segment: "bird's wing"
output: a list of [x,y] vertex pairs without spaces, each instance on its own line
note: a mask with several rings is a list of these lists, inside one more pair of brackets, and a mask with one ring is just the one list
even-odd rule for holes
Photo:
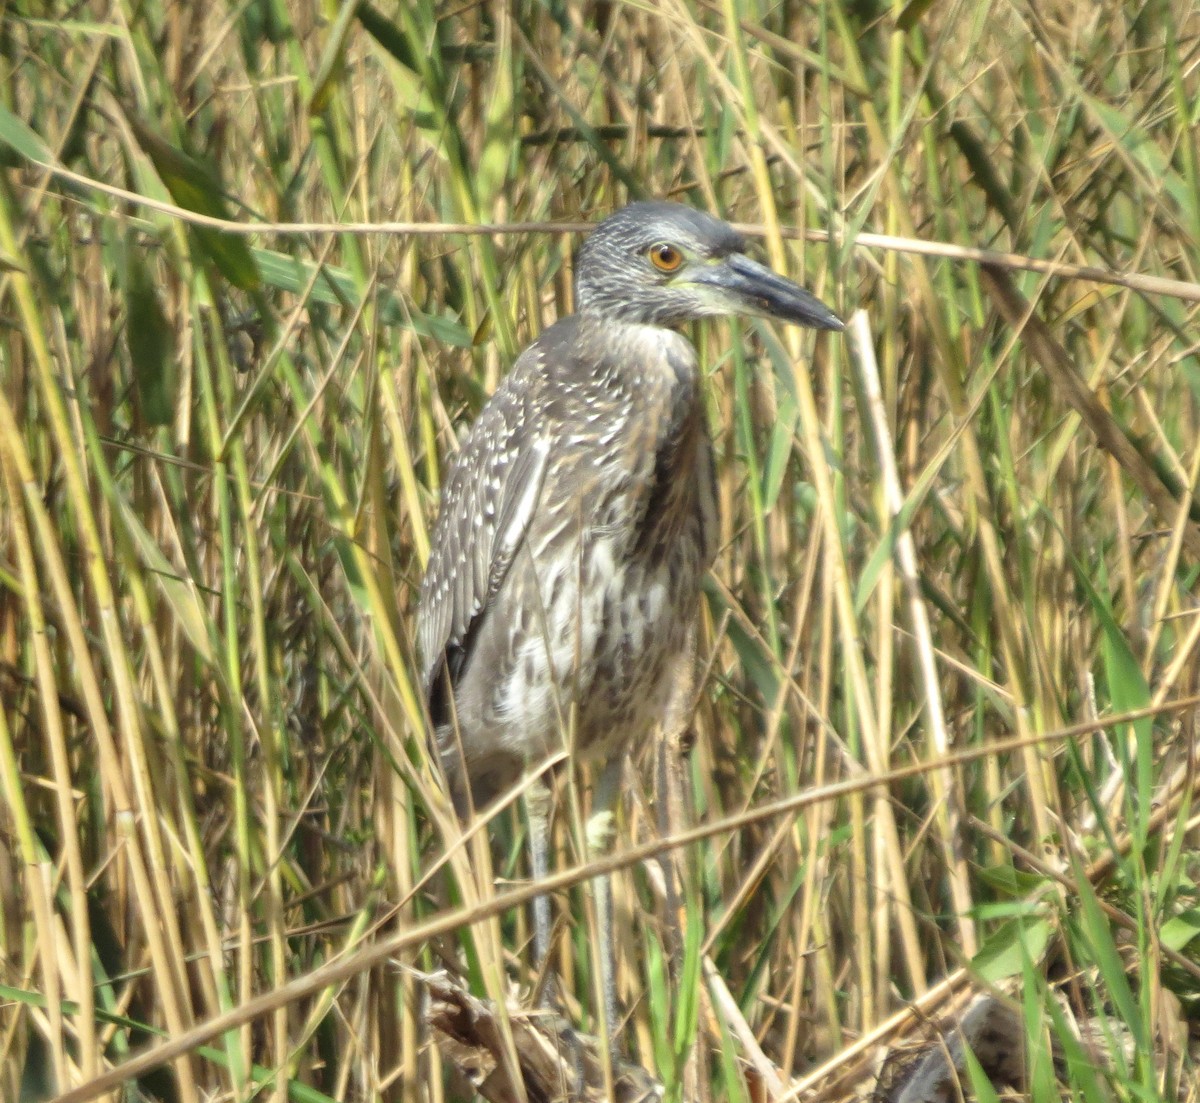
[[422,686],[427,699],[445,665],[453,679],[464,658],[472,628],[500,589],[537,508],[547,465],[549,439],[543,419],[537,415],[536,359],[540,354],[536,345],[525,352],[479,416],[450,465],[432,538],[430,558],[422,584],[418,615],[418,639],[421,655]]

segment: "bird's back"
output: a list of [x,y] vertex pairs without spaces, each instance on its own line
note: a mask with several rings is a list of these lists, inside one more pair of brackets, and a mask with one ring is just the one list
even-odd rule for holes
[[575,315],[552,326],[524,353],[470,430],[448,471],[417,619],[425,688],[446,770],[460,791],[468,780],[477,802],[486,800],[573,738],[575,750],[598,755],[620,753],[621,744],[646,732],[663,712],[672,662],[686,646],[695,619],[700,582],[716,550],[716,512],[711,447],[704,418],[694,349],[674,331]]

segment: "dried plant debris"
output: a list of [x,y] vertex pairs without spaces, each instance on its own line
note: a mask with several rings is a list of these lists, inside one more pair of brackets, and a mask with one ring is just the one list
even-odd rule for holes
[[[577,1033],[565,1019],[551,1011],[507,1008],[513,1051],[508,1059],[504,1028],[494,1004],[471,995],[458,979],[445,972],[421,976],[429,991],[427,1018],[436,1044],[443,1057],[476,1092],[491,1103],[516,1103],[525,1098],[531,1103],[607,1101],[603,1052],[598,1038]],[[617,1103],[640,1103],[661,1100],[664,1089],[644,1069],[618,1059],[614,1061],[612,1099]],[[514,1072],[522,1082],[514,1083]]]

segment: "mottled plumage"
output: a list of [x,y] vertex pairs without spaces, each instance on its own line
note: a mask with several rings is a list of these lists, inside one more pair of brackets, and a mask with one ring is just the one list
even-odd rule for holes
[[[696,610],[700,580],[715,554],[716,508],[711,447],[702,408],[694,348],[675,332],[631,323],[610,327],[594,315],[573,315],[553,325],[525,352],[472,428],[447,478],[422,599],[420,630],[425,686],[447,775],[457,784],[469,778],[476,804],[490,799],[515,780],[526,764],[544,760],[563,746],[566,714],[577,702],[576,749],[586,754],[618,750],[621,743],[648,731],[663,711],[667,662],[684,648]],[[461,754],[449,711],[448,684],[453,685]]]
[[[567,715],[576,704],[575,751],[607,755],[649,731],[666,706],[669,661],[685,647],[697,612],[700,581],[715,555],[716,511],[712,456],[694,347],[669,326],[716,313],[761,313],[838,329],[835,316],[795,285],[743,257],[743,239],[728,224],[676,203],[631,204],[601,224],[580,250],[577,265],[578,312],[551,326],[523,353],[471,428],[449,467],[419,603],[418,629],[424,687],[444,765],[461,802],[468,782],[478,805],[509,786],[526,767],[562,749]],[[685,262],[676,273],[662,272],[646,254],[665,245],[677,250]],[[730,303],[730,286],[743,300]]]
[[[826,329],[841,329],[838,318],[802,288],[744,256],[744,241],[728,224],[676,203],[636,203],[601,222],[579,251],[576,268],[577,313],[552,325],[522,354],[467,434],[449,465],[419,603],[418,628],[423,683],[440,755],[459,808],[488,801],[560,750],[606,763],[595,803],[607,814],[626,746],[649,735],[671,705],[679,661],[690,662],[701,582],[716,552],[717,508],[712,447],[703,409],[701,374],[693,345],[671,327],[712,315],[759,315]],[[546,804],[540,796],[531,813],[535,877],[546,872]],[[550,929],[548,904],[540,898],[535,933],[540,958],[546,953]],[[609,1026],[615,1009],[610,960],[603,963]]]

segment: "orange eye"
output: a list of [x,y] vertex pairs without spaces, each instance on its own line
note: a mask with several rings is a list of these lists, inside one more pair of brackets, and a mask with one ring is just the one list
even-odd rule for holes
[[671,273],[677,271],[683,263],[684,259],[682,252],[675,246],[667,242],[661,242],[654,245],[648,250],[647,255],[653,265],[659,270],[665,273]]

